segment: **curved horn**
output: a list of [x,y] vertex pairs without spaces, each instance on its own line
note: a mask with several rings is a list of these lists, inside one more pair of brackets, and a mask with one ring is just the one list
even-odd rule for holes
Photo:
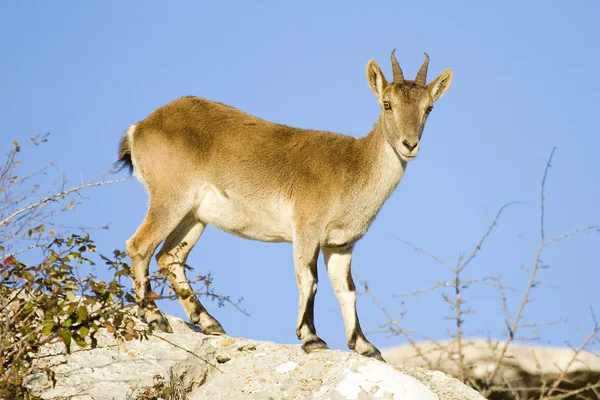
[[425,60],[420,69],[415,79],[415,82],[417,85],[424,86],[426,85],[427,74],[429,61],[429,57],[426,52],[425,55]]
[[395,56],[395,49],[394,49],[391,54],[391,59],[393,74],[393,82],[396,83],[403,83],[404,81],[403,73],[401,68]]

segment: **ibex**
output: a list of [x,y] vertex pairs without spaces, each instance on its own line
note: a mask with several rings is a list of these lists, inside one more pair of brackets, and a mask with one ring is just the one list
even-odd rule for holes
[[397,186],[404,173],[407,162],[416,157],[425,123],[435,101],[443,95],[451,84],[452,72],[449,68],[432,82],[425,84],[429,60],[427,55],[414,81],[406,80],[395,56],[392,51],[393,83],[388,83],[377,63],[370,59],[366,69],[367,80],[379,103],[381,111],[376,125],[368,135],[359,139],[330,132],[294,128],[266,121],[226,105],[192,96],[184,97],[159,108],[142,121],[129,127],[120,144],[117,167],[127,167],[146,186],[150,199],[146,217],[126,246],[132,265],[134,288],[139,314],[158,329],[169,333],[171,327],[150,296],[149,263],[158,245],[164,240],[164,244],[156,256],[160,268],[167,272],[171,283],[192,323],[199,324],[205,334],[226,334],[219,322],[209,314],[192,291],[184,270],[186,258],[208,224],[240,237],[268,242],[292,242],[295,269],[299,293],[299,309],[296,333],[306,353],[328,347],[317,334],[314,323],[314,300],[317,289],[317,261],[319,250],[323,252],[327,270],[342,311],[348,347],[361,355],[382,359],[379,350],[364,337],[357,315],[355,286],[351,274],[351,258],[354,244],[363,237],[383,204]]

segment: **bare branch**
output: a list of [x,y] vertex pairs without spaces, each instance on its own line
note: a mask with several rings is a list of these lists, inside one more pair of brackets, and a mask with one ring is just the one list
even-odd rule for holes
[[556,390],[561,383],[565,378],[567,373],[570,369],[573,364],[581,353],[586,347],[592,339],[596,337],[600,331],[600,326],[597,322],[594,314],[592,309],[592,317],[594,321],[594,327],[592,331],[588,334],[580,345],[573,353],[572,357],[568,362],[564,369],[562,369],[561,373],[551,386],[547,393],[545,394],[544,399],[549,399]]
[[548,173],[556,148],[554,146],[547,161],[545,167],[541,185],[541,193],[540,204],[541,208],[540,223],[540,232],[541,242],[545,242],[545,186]]
[[403,335],[409,342],[412,347],[416,352],[421,359],[425,362],[429,369],[433,369],[431,362],[424,354],[420,348],[417,344],[411,337],[408,333],[388,311],[374,294],[369,288],[366,282],[360,278],[356,272],[353,273],[359,282],[363,287],[365,292],[369,295],[386,316],[389,319],[390,323],[394,325],[397,331]]
[[544,245],[547,246],[576,234],[586,232],[592,230],[600,230],[600,225],[588,225],[590,226],[581,227],[561,235],[559,235],[545,242]]
[[57,193],[50,196],[44,198],[37,202],[26,207],[20,209],[14,212],[9,216],[0,222],[0,227],[5,225],[12,220],[18,216],[26,212],[36,208],[43,204],[53,201],[78,191],[86,188],[123,182],[130,178],[118,179],[120,180],[105,181],[83,184],[73,188],[64,191],[64,189]]
[[[588,231],[597,227],[594,225],[587,227],[577,229],[566,234],[560,235],[549,241],[545,240],[545,199],[546,201],[545,187],[548,173],[556,148],[553,148],[547,162],[545,167],[541,185],[540,224],[540,241],[537,249],[533,266],[529,272],[529,280],[514,318],[509,326],[509,335],[503,346],[492,370],[485,379],[488,383],[492,382],[497,374],[504,359],[508,348],[514,339],[518,328],[526,325],[521,324],[521,320],[525,306],[530,302],[531,291],[538,283],[536,276],[541,268],[547,268],[547,266],[541,264],[541,260],[542,254],[546,246],[557,241],[577,233]],[[485,392],[484,396],[490,393]]]
[[17,251],[7,254],[4,255],[4,258],[7,259],[9,258],[20,254],[36,248],[41,248],[45,247],[49,243],[37,243],[33,245],[30,245]]
[[454,270],[454,268],[452,267],[444,261],[439,257],[433,253],[405,240],[398,237],[394,235],[390,235],[394,238],[407,245],[415,250],[423,253],[427,255],[432,258],[440,264],[446,268],[450,270]]
[[505,209],[513,205],[525,204],[521,202],[510,202],[506,203],[500,208],[492,222],[488,227],[487,231],[483,235],[470,255],[458,268],[463,271],[476,256],[481,249],[486,240],[493,231],[497,224],[499,219],[503,213]]
[[155,333],[152,333],[151,335],[173,346],[186,352],[199,359],[205,363],[209,365],[218,371],[222,373],[224,372],[216,366],[216,365],[205,359],[199,356],[190,350],[183,347]]
[[434,290],[441,287],[453,287],[453,284],[449,282],[440,281],[433,285],[425,288],[419,289],[415,291],[410,292],[406,292],[398,294],[394,294],[393,297],[404,297],[417,295]]

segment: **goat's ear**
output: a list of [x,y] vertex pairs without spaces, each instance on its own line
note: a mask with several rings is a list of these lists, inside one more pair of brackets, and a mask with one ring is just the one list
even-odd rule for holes
[[377,97],[380,104],[382,103],[382,98],[385,88],[389,85],[379,66],[376,61],[370,60],[367,65],[366,72],[368,82],[372,90]]
[[452,79],[452,69],[447,69],[441,73],[441,75],[428,85],[427,84],[427,89],[432,97],[434,101],[438,100],[446,91],[449,87],[451,83]]

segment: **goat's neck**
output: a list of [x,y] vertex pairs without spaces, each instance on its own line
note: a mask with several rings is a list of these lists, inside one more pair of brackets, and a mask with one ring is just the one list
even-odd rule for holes
[[382,128],[382,119],[380,117],[373,130],[365,137],[360,140],[365,149],[368,174],[368,180],[365,184],[364,189],[372,196],[373,204],[378,210],[388,198],[398,185],[404,173],[406,166],[406,161],[401,160],[393,147],[386,141]]

